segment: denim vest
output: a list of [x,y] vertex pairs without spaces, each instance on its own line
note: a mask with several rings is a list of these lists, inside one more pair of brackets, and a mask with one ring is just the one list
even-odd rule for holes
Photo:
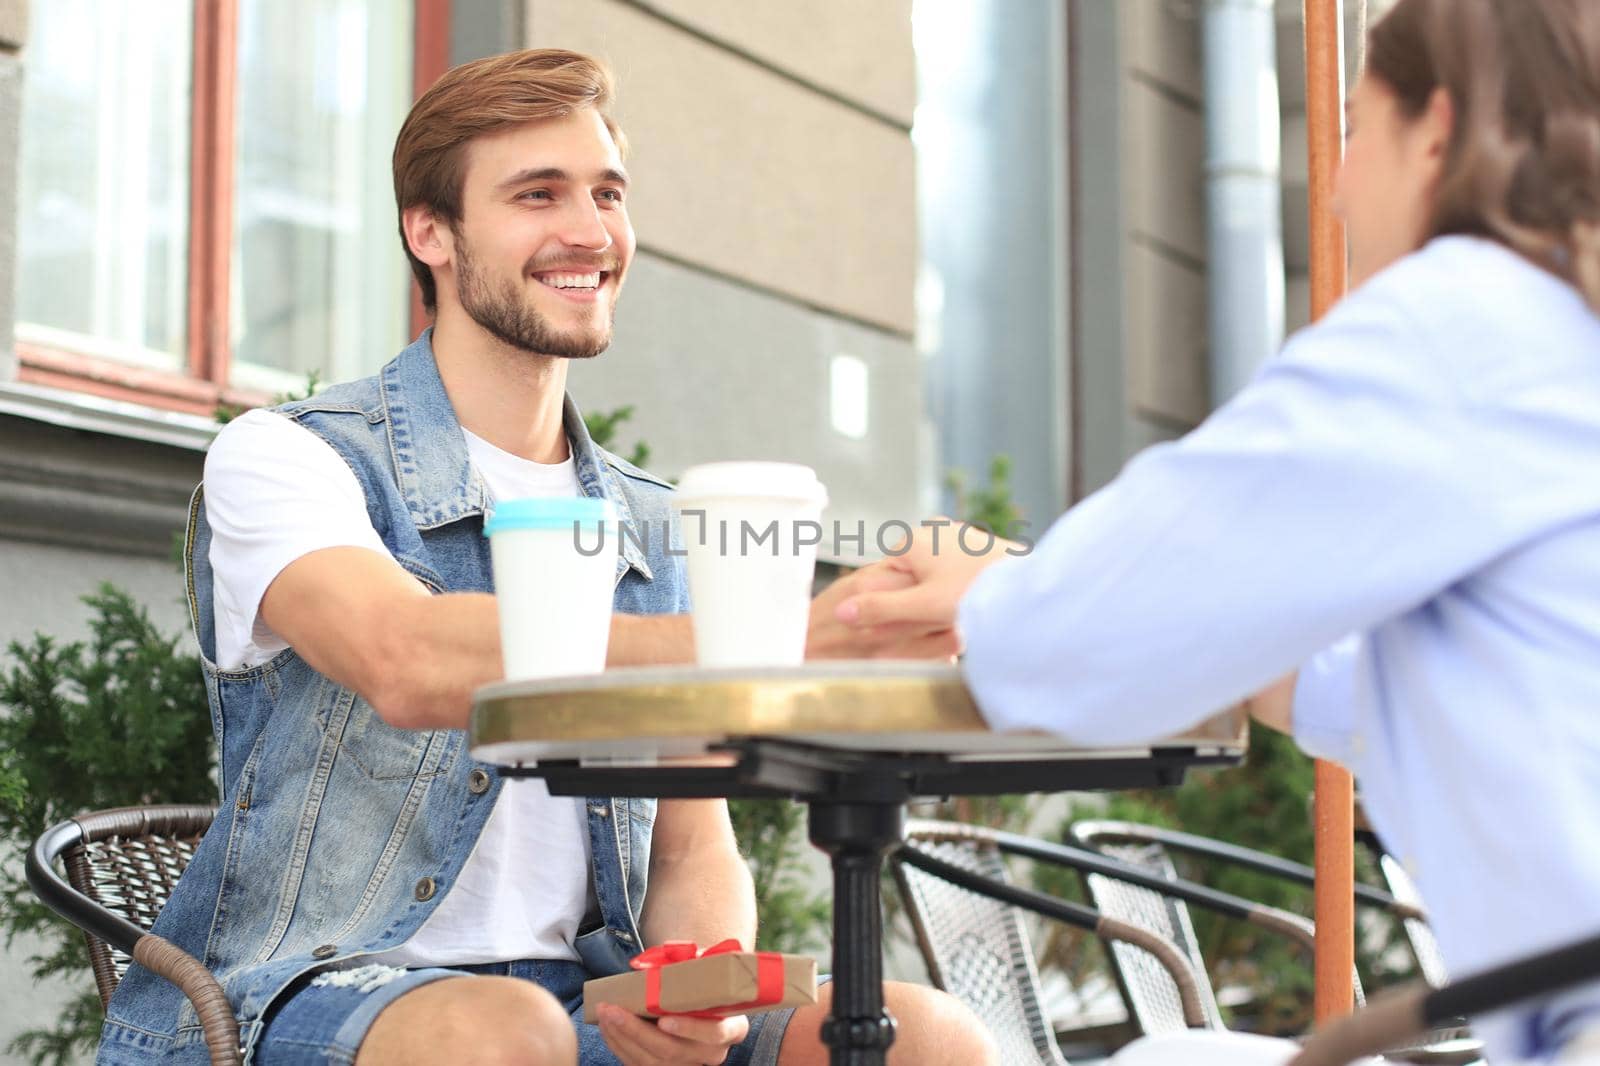
[[[191,507],[187,552],[188,595],[220,757],[221,801],[218,813],[153,929],[199,959],[221,980],[241,1025],[241,1046],[251,1049],[270,1004],[294,981],[316,971],[348,967],[411,938],[454,884],[503,786],[495,767],[471,759],[463,730],[408,731],[387,725],[361,696],[319,674],[291,649],[256,667],[226,671],[216,667],[212,580],[201,487]],[[434,592],[492,592],[493,585],[483,521],[494,500],[468,458],[464,437],[433,360],[430,330],[374,376],[277,409],[333,446],[363,486],[371,522],[398,563]],[[671,486],[595,446],[569,397],[563,419],[584,494],[612,500],[622,522],[650,532],[645,538],[622,538],[614,603],[617,612],[645,614],[688,610],[682,559],[667,552]],[[653,800],[592,797],[586,803],[600,924],[580,934],[577,947],[588,969],[598,974],[619,972],[638,949],[655,805]],[[108,1009],[100,1062],[209,1061],[193,1009],[175,986],[134,964],[119,985]],[[475,793],[468,777],[477,769],[488,772],[489,788]]]

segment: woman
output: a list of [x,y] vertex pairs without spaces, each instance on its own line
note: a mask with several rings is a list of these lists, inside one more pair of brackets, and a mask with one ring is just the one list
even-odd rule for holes
[[[966,646],[965,674],[996,728],[1044,728],[1095,744],[1145,740],[1173,732],[1252,693],[1257,714],[1293,732],[1307,750],[1355,770],[1372,821],[1419,882],[1449,966],[1463,975],[1600,929],[1600,705],[1600,3],[1595,0],[1402,0],[1372,29],[1366,71],[1349,99],[1348,144],[1337,193],[1358,287],[1319,324],[1298,334],[1246,390],[1185,439],[1143,452],[1106,488],[1063,515],[1028,557],[930,550],[924,543],[864,574],[836,617],[868,645],[956,627]],[[1600,986],[1477,1021],[1495,1062],[1550,1061],[1600,1034]]]

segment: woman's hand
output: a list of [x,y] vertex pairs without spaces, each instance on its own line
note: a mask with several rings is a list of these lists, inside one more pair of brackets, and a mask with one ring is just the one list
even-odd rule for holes
[[959,649],[953,629],[947,628],[888,635],[842,623],[837,616],[839,605],[859,595],[908,588],[913,584],[913,578],[907,573],[876,564],[838,578],[813,600],[807,639],[806,655],[808,659],[841,658],[901,658],[946,659],[954,657]]
[[[1021,546],[1002,539],[971,534],[971,526],[941,525],[921,527],[886,560],[865,568],[836,583],[814,602],[808,654],[824,656],[839,648],[856,657],[946,657],[960,652],[959,638],[954,627],[960,599],[980,573],[1011,554],[1022,554]],[[832,618],[824,617],[831,605]]]

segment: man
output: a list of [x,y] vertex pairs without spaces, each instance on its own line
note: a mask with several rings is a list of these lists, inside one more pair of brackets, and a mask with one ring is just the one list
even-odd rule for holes
[[[608,346],[616,301],[634,252],[621,135],[609,115],[610,77],[596,62],[571,52],[536,49],[453,69],[415,105],[393,156],[401,235],[435,325],[376,376],[231,423],[214,444],[192,512],[189,590],[221,753],[222,809],[156,927],[223,980],[251,1061],[583,1063],[817,1063],[826,1059],[816,1031],[827,1006],[722,1020],[675,1018],[652,1023],[606,1008],[597,1028],[576,1021],[584,977],[618,970],[643,946],[669,939],[754,941],[754,895],[722,802],[551,798],[541,781],[506,781],[463,748],[471,691],[502,674],[498,627],[482,519],[497,497],[580,494],[611,499],[625,522],[670,522],[669,485],[594,446],[564,389],[568,359],[595,357]],[[609,655],[615,665],[686,661],[693,655],[682,566],[661,544],[622,546]],[[192,1010],[172,986],[136,966],[113,998],[101,1047],[102,1061],[205,1060]],[[992,1062],[989,1038],[955,1002],[924,988],[891,987],[887,997],[902,1026],[892,1062]]]

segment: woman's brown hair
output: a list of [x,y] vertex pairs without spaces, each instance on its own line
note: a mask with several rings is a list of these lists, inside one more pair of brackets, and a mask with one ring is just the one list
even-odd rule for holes
[[621,154],[626,152],[626,141],[610,113],[615,84],[606,65],[580,53],[559,49],[529,49],[481,59],[450,69],[416,102],[398,134],[393,156],[393,172],[402,243],[429,312],[435,309],[436,289],[431,270],[411,253],[404,231],[404,211],[416,205],[425,206],[452,227],[461,221],[466,147],[473,139],[532,122],[565,117],[587,107],[600,114]]
[[1470,233],[1499,241],[1578,287],[1591,307],[1600,313],[1600,0],[1401,0],[1370,30],[1366,69],[1397,94],[1403,113],[1413,118],[1424,112],[1435,89],[1444,88],[1453,104],[1455,122],[1428,236]]

